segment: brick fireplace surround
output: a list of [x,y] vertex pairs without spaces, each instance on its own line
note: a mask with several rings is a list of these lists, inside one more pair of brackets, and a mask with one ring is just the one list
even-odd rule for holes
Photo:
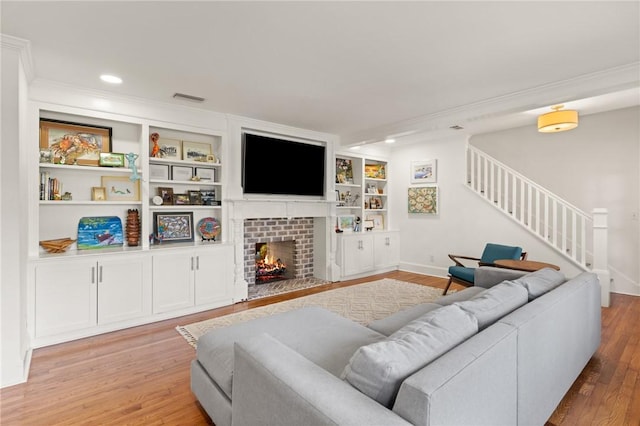
[[314,222],[312,217],[301,217],[297,218],[253,218],[244,220],[244,277],[248,285],[255,285],[255,263],[256,243],[269,243],[287,241],[295,241],[294,260],[293,269],[296,275],[292,278],[304,278],[313,277],[314,273]]

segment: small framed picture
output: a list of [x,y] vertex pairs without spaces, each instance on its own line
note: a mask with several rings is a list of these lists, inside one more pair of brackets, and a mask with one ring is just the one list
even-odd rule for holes
[[338,216],[337,217],[337,221],[338,229],[344,232],[351,232],[354,230],[355,220],[355,215],[340,215]]
[[101,176],[101,186],[105,188],[106,192],[106,201],[140,201],[140,180],[133,181],[127,176]]
[[408,213],[438,214],[438,186],[421,186],[419,187],[408,187]]
[[212,146],[208,143],[204,143],[183,141],[183,146],[182,144],[183,152],[183,160],[196,161],[206,162],[209,155],[212,155]]
[[373,222],[373,228],[377,230],[383,230],[384,228],[384,216],[381,214],[371,214],[373,215],[368,215],[365,220],[365,221],[369,221]]
[[154,233],[157,239],[161,242],[190,242],[194,240],[193,231],[193,212],[154,212]]
[[165,205],[173,205],[173,200],[174,196],[173,189],[172,187],[158,187],[157,189],[158,197],[159,195],[162,199],[162,204]]
[[419,161],[411,162],[411,174],[410,178],[412,183],[416,184],[425,183],[437,183],[437,160],[426,160],[424,161]]
[[190,181],[193,176],[193,167],[177,166],[171,166],[171,180],[178,181]]
[[365,177],[369,179],[386,179],[386,172],[384,164],[365,164],[364,169],[365,173]]
[[173,198],[174,204],[175,205],[189,205],[190,201],[189,194],[174,194]]
[[198,190],[191,190],[189,191],[188,192],[189,200],[189,204],[192,205],[203,205],[202,195],[200,191]]
[[106,188],[104,187],[92,187],[91,200],[94,201],[105,201],[106,199]]
[[150,164],[149,169],[150,179],[161,180],[169,180],[169,165]]
[[363,229],[364,227],[365,231],[370,231],[374,229],[375,228],[374,221],[372,220],[364,220],[363,225]]
[[206,168],[196,167],[195,170],[195,176],[199,177],[202,180],[206,180],[215,181],[215,169],[210,168]]
[[203,205],[211,206],[214,205],[218,205],[215,199],[216,195],[215,189],[208,189],[204,190],[200,190],[200,196]]
[[125,167],[125,154],[121,153],[99,153],[99,166],[106,167]]
[[182,159],[182,143],[180,140],[170,139],[164,139],[160,138],[162,139],[158,139],[159,155],[163,158],[178,160]]
[[50,150],[53,163],[72,164],[92,166],[99,166],[100,153],[109,153],[111,149],[112,127],[96,126],[58,120],[40,119],[40,150]]

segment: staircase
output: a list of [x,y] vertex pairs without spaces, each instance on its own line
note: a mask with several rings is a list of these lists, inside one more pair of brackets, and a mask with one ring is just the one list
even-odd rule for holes
[[607,210],[601,208],[595,209],[589,214],[581,210],[507,166],[474,147],[467,144],[466,158],[467,162],[466,184],[469,188],[501,212],[517,222],[555,251],[583,270],[598,273],[603,291],[602,306],[609,306],[609,277],[607,253]]

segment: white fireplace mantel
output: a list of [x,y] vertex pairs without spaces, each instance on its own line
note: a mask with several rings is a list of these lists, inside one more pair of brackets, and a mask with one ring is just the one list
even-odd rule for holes
[[255,199],[230,199],[225,201],[229,208],[229,213],[231,220],[239,220],[270,217],[283,217],[287,218],[300,217],[331,217],[336,201],[318,200],[276,199]]

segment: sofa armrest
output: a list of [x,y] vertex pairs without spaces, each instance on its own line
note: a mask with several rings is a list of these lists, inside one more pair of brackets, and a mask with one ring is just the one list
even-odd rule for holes
[[234,426],[253,425],[355,425],[375,424],[394,425],[411,425],[401,417],[374,401],[269,335],[262,334],[248,342],[236,342],[234,350],[234,369],[232,403],[232,422]]
[[474,270],[474,285],[480,287],[489,288],[506,280],[513,280],[525,275],[529,272],[518,270],[487,266],[482,266]]

